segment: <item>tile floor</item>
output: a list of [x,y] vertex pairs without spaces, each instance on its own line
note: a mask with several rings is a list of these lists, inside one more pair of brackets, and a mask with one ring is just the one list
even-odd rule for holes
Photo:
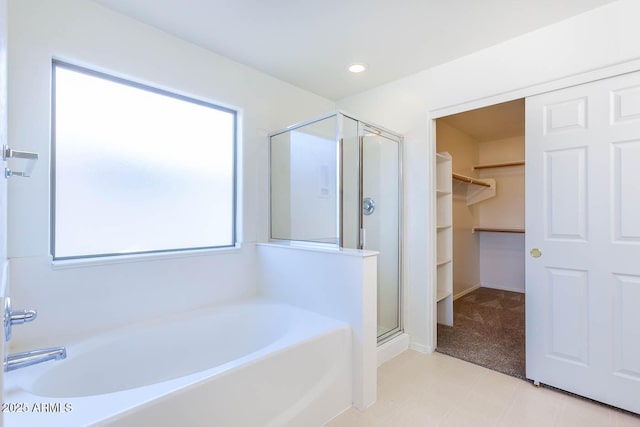
[[460,427],[464,426],[475,427],[487,426],[504,427],[625,427],[640,426],[640,417],[543,387],[536,388],[529,382],[502,374],[443,354],[435,353],[427,355],[410,350],[381,366],[378,371],[378,402],[363,413],[352,408],[332,420],[326,427],[357,427],[361,426],[400,427]]

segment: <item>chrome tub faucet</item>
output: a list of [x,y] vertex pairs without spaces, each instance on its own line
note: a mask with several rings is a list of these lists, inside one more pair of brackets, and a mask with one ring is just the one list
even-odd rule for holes
[[48,348],[29,351],[12,354],[8,354],[4,362],[4,371],[6,372],[25,367],[52,360],[58,360],[65,359],[67,355],[65,347],[51,347],[53,348]]
[[[65,359],[67,355],[65,347],[54,347],[22,352],[6,355],[3,366],[6,372],[48,361]],[[4,321],[5,341],[9,341],[11,337],[12,326],[26,323],[35,320],[37,316],[36,310],[12,310],[11,305],[10,297],[5,297],[4,312]]]

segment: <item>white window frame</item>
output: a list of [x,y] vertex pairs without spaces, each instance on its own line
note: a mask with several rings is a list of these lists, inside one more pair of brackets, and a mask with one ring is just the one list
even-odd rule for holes
[[[238,247],[237,237],[238,205],[237,185],[238,165],[237,159],[238,153],[238,111],[227,107],[154,87],[59,60],[52,58],[51,99],[51,158],[50,181],[50,253],[54,262],[94,261],[99,263],[103,260],[135,256],[145,258],[167,255],[174,253],[179,256],[184,256],[190,253],[197,255],[209,250],[226,250]],[[119,84],[184,101],[232,114],[233,118],[232,177],[232,194],[231,241],[229,245],[180,248],[157,249],[131,252],[127,251],[108,253],[91,254],[68,256],[56,256],[55,252],[56,226],[56,119],[55,111],[56,103],[56,68],[62,68],[78,72]]]

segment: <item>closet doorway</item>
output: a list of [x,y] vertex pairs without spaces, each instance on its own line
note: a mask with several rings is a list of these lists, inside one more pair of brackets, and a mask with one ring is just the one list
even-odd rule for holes
[[525,100],[520,99],[436,119],[437,259],[437,301],[438,319],[436,351],[520,378],[525,378],[525,169]]

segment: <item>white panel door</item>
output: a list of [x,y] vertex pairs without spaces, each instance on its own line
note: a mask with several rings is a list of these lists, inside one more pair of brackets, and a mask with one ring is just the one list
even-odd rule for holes
[[526,98],[526,243],[529,254],[526,264],[526,316],[527,378],[635,412],[640,414],[640,73],[633,73]]

